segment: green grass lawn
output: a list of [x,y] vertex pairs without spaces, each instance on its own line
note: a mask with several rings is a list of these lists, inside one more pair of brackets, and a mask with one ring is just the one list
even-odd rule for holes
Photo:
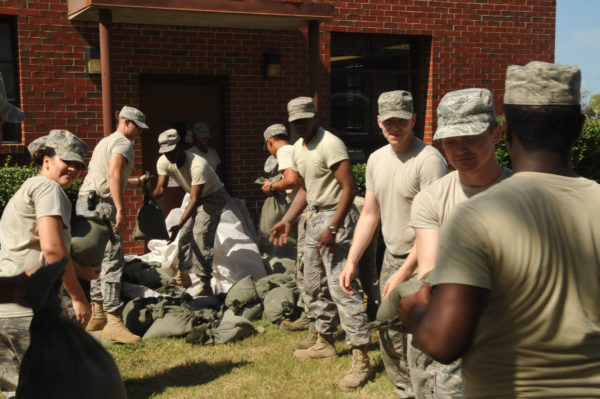
[[303,360],[294,358],[292,349],[294,342],[303,338],[306,332],[284,332],[262,320],[255,325],[264,326],[265,332],[234,343],[204,346],[187,344],[183,338],[164,338],[145,340],[136,345],[126,345],[110,344],[106,346],[118,365],[130,399],[151,398],[308,398],[394,398],[393,386],[387,377],[382,363],[376,333],[369,348],[369,356],[375,372],[373,381],[355,392],[343,393],[338,387],[337,383],[351,367],[351,348],[345,344],[342,331],[338,334],[336,342],[339,358],[326,360]]

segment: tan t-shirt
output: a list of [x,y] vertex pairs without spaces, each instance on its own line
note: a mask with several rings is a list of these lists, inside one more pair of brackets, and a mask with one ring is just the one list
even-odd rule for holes
[[600,212],[600,185],[587,179],[531,172],[520,172],[456,207],[442,229],[435,268],[431,277],[432,284],[459,283],[488,289],[489,293],[477,325],[472,345],[463,358],[462,373],[465,397],[570,397],[575,398],[600,397]]
[[191,152],[186,151],[186,159],[184,165],[178,169],[176,164],[171,162],[163,155],[159,157],[156,167],[158,175],[172,176],[184,190],[189,193],[192,185],[204,185],[201,194],[201,198],[205,197],[221,189],[223,184],[214,171],[208,164],[205,159]]
[[349,159],[346,147],[340,139],[331,133],[320,127],[311,141],[305,145],[302,138],[298,139],[293,146],[293,167],[303,179],[307,190],[307,202],[309,206],[318,207],[335,207],[341,198],[342,188],[335,178],[334,173],[331,169],[331,167],[341,161]]
[[111,197],[108,182],[108,175],[109,159],[112,154],[121,154],[127,161],[123,171],[122,182],[122,190],[124,191],[127,184],[127,181],[133,168],[134,161],[133,143],[121,133],[115,132],[99,141],[94,150],[88,168],[88,172],[79,191],[79,195],[87,195],[90,191],[95,190],[100,197],[107,198]]
[[215,149],[211,147],[207,147],[207,152],[205,153],[203,152],[195,146],[193,146],[186,151],[188,151],[198,155],[205,159],[213,171],[216,171],[217,167],[221,162],[220,158]]
[[[61,216],[64,225],[63,236],[66,247],[69,248],[71,239],[70,230],[71,204],[67,196],[58,183],[43,176],[36,176],[26,180],[9,201],[0,220],[0,276],[6,277],[18,275],[38,265],[46,264],[40,244],[37,226],[37,220],[42,217],[49,216]],[[0,304],[0,318],[22,317],[32,315],[31,309],[14,304]]]
[[414,230],[408,226],[412,201],[416,194],[448,172],[446,162],[438,150],[413,136],[411,145],[407,150],[396,154],[392,149],[391,145],[387,145],[374,152],[368,159],[366,174],[366,189],[373,192],[380,206],[382,232],[387,249],[394,255],[403,255],[410,252],[415,239]]
[[[294,168],[293,153],[293,145],[284,145],[277,150],[276,156],[278,164],[278,171],[282,173],[289,168]],[[292,202],[299,188],[300,187],[295,188],[286,190],[288,204]]]
[[454,171],[441,178],[417,194],[411,207],[410,219],[409,226],[414,228],[431,229],[440,230],[445,220],[456,205],[465,201],[475,195],[498,183],[511,175],[512,171],[507,168],[502,168],[502,171],[498,178],[486,186],[475,187],[463,185],[460,181],[458,172]]

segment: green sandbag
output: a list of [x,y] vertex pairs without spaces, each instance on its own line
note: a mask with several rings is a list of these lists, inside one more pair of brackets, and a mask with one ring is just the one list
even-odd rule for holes
[[147,298],[139,297],[130,301],[124,306],[122,315],[124,323],[131,332],[139,336],[143,336],[150,326],[153,324],[154,320],[152,315],[152,311],[148,308],[149,305],[158,303],[158,298],[152,297]]
[[228,292],[225,299],[225,305],[232,310],[235,314],[239,314],[239,310],[245,306],[254,304],[259,302],[261,300],[258,296],[252,276],[249,275],[243,278],[233,285]]
[[133,235],[134,240],[147,240],[156,239],[167,240],[169,237],[165,222],[165,218],[162,211],[158,205],[146,191],[143,204],[138,210],[136,217],[136,223]]
[[422,281],[415,278],[409,280],[400,284],[390,291],[388,295],[384,300],[377,311],[376,320],[382,322],[394,320],[399,318],[398,308],[398,301],[403,297],[414,293],[422,287],[423,283]]
[[270,236],[270,230],[276,223],[280,221],[287,211],[290,205],[287,202],[285,192],[274,192],[273,195],[267,197],[264,202],[261,211],[259,223],[259,232],[266,236]]
[[264,307],[263,316],[265,318],[275,325],[279,325],[284,320],[293,320],[296,313],[297,295],[292,288],[281,286],[282,287],[277,287],[269,291],[266,295],[263,303]]
[[257,293],[261,300],[263,300],[268,292],[274,288],[283,286],[291,288],[296,288],[295,276],[291,275],[287,273],[276,273],[264,277],[256,281],[256,289]]
[[77,215],[73,215],[71,219],[71,255],[76,262],[85,267],[96,267],[101,265],[104,256],[104,252],[107,244],[112,234],[112,241],[114,237],[110,223],[106,217],[96,212],[87,216]]
[[226,310],[220,323],[214,331],[214,343],[226,343],[245,338],[257,332],[257,331],[249,320],[241,316],[237,316],[230,310]]
[[289,258],[276,256],[273,256],[268,259],[268,261],[270,268],[273,272],[272,274],[279,273],[289,273],[295,275],[296,271],[296,259]]
[[251,321],[260,320],[262,317],[263,312],[262,305],[261,303],[257,303],[253,305],[248,305],[242,308],[240,314],[243,317]]
[[145,262],[139,259],[133,259],[135,260],[125,263],[124,270],[125,275],[130,279],[132,283],[143,285],[150,288],[155,289],[166,286],[172,285],[174,281],[167,271],[161,268],[161,264],[157,262]]
[[178,337],[186,335],[193,330],[194,315],[189,311],[182,310],[180,311],[171,311],[167,313],[161,318],[156,318],[143,336],[144,339],[162,337]]

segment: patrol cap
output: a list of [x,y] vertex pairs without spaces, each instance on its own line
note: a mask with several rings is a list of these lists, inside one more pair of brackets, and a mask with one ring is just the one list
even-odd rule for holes
[[296,120],[301,119],[313,118],[315,115],[315,109],[313,99],[309,97],[298,97],[289,101],[287,105],[288,115],[288,121],[292,122]]
[[45,149],[48,136],[43,136],[31,142],[27,147],[30,154],[33,159],[35,152],[41,149]]
[[2,74],[0,71],[0,117],[4,120],[11,123],[21,123],[24,119],[24,113],[17,107],[12,104],[8,101],[4,79]]
[[497,122],[492,93],[488,89],[472,88],[449,92],[445,95],[440,102],[437,109],[438,119],[438,125],[433,139],[436,140],[453,137],[478,135],[483,133],[491,126],[495,127]]
[[283,135],[287,137],[288,135],[286,127],[282,124],[273,124],[268,127],[265,130],[263,134],[264,135],[265,143],[263,149],[266,149],[266,144],[269,138],[280,135]]
[[581,73],[577,66],[556,64],[537,61],[533,61],[524,66],[512,65],[507,68],[505,87],[504,104],[525,105],[580,105],[580,95]]
[[207,138],[211,137],[210,130],[209,126],[206,123],[202,122],[196,122],[193,124],[192,131],[194,137],[199,138]]
[[179,142],[180,138],[178,133],[176,129],[168,129],[160,134],[158,138],[159,148],[159,153],[166,153],[174,150]]
[[381,122],[391,118],[411,119],[413,115],[413,100],[412,96],[409,92],[401,90],[385,92],[378,97],[378,112]]
[[123,106],[119,114],[119,119],[127,119],[131,121],[140,128],[145,129],[149,129],[145,122],[146,118],[144,114],[136,108],[128,106]]
[[89,150],[88,145],[68,130],[60,129],[50,130],[47,138],[45,147],[49,147],[53,148],[57,155],[64,161],[73,161],[81,163],[85,168],[86,166],[84,159]]

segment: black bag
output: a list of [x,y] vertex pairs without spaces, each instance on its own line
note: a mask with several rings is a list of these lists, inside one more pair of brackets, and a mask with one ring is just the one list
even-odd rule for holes
[[136,240],[147,240],[156,239],[167,240],[169,237],[165,222],[165,218],[162,211],[150,194],[146,185],[144,183],[144,202],[138,210],[136,217],[136,225],[133,234],[133,238]]

